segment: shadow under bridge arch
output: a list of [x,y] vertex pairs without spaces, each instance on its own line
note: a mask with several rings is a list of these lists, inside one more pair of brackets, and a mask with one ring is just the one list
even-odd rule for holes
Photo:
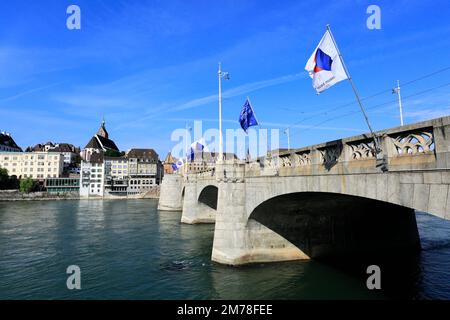
[[372,254],[390,254],[398,252],[413,251],[420,249],[420,241],[417,228],[414,210],[393,204],[371,199],[334,193],[308,192],[292,193],[274,197],[263,202],[254,209],[249,218],[257,221],[282,236],[296,246],[311,258],[326,259],[358,254],[365,256]]
[[204,188],[201,192],[198,199],[199,202],[202,203],[215,210],[217,210],[218,190],[219,189],[215,186],[209,185]]

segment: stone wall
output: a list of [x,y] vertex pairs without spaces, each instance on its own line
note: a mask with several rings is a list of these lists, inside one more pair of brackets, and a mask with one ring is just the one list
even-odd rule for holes
[[17,190],[2,190],[0,193],[0,201],[16,201],[27,200],[31,201],[46,200],[71,200],[80,198],[79,193],[56,193],[40,192],[22,193]]
[[80,197],[79,192],[71,193],[56,193],[40,192],[22,193],[17,190],[0,190],[0,201],[16,201],[27,200],[31,201],[46,200],[61,200],[94,199],[102,200],[103,199],[107,200],[134,199],[158,199],[160,192],[160,187],[156,186],[150,190],[145,193],[141,194],[132,195],[124,196],[112,195],[105,193],[104,197],[99,196],[85,197]]

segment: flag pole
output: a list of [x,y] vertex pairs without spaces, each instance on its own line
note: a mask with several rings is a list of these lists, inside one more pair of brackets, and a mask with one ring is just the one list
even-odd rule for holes
[[258,122],[258,126],[260,126],[261,128],[260,122],[259,122],[253,107],[250,99],[248,95],[247,98],[247,99],[252,110],[256,120]]
[[397,86],[394,91],[397,93],[398,97],[399,108],[400,118],[400,123],[402,127],[404,125],[403,116],[402,100],[401,98],[400,87],[399,80],[397,80]]
[[290,147],[290,129],[289,127],[285,129],[284,132],[287,136],[288,150],[289,152],[291,148]]
[[[247,96],[248,103],[250,106],[251,109],[252,107],[253,115],[255,116],[256,122],[258,122],[258,125],[261,130],[261,126],[259,121],[258,121],[258,117],[256,115],[255,109],[253,109],[253,106],[249,96]],[[249,147],[247,150],[247,158],[250,153]],[[246,134],[248,135],[247,131]]]
[[186,162],[184,166],[184,170],[185,176],[187,173],[188,156],[187,153],[188,145],[187,136],[190,131],[191,131],[191,127],[188,126],[188,122],[186,122],[185,127],[185,154]]
[[343,67],[357,100],[366,122],[374,141],[375,150],[376,156],[381,150],[376,135],[375,135],[371,125],[370,124],[368,117],[363,106],[357,90],[352,78],[350,75],[348,70],[346,66],[342,55],[338,47],[333,35],[329,24],[327,24],[327,30],[329,33],[335,47],[337,51]]
[[219,104],[219,156],[217,160],[221,163],[223,159],[223,145],[222,126],[222,93],[221,82],[222,74],[221,67],[221,63],[219,62],[218,78],[219,84],[219,90],[218,94]]

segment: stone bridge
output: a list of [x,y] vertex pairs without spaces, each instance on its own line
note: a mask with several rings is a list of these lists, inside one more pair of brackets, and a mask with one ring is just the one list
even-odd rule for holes
[[160,210],[182,210],[182,222],[190,223],[215,222],[215,229],[212,258],[216,262],[233,265],[261,262],[316,258],[326,259],[339,256],[402,252],[420,249],[420,243],[415,218],[415,210],[426,212],[444,219],[450,219],[450,117],[446,117],[377,132],[384,157],[384,168],[373,152],[373,140],[365,135],[352,137],[294,150],[275,155],[260,162],[227,161],[217,164],[214,170],[197,174],[164,176],[159,206]]

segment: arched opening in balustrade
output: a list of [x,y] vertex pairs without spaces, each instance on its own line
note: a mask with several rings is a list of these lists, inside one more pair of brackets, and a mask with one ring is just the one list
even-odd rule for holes
[[219,189],[215,186],[209,185],[204,188],[200,193],[198,201],[202,203],[215,210],[217,210],[218,190]]
[[282,195],[266,200],[254,209],[249,218],[255,220],[283,237],[299,248],[305,254],[314,259],[331,260],[346,257],[392,254],[416,251],[420,249],[420,240],[417,227],[414,210],[393,204],[366,198],[334,193],[312,192],[302,192]]

